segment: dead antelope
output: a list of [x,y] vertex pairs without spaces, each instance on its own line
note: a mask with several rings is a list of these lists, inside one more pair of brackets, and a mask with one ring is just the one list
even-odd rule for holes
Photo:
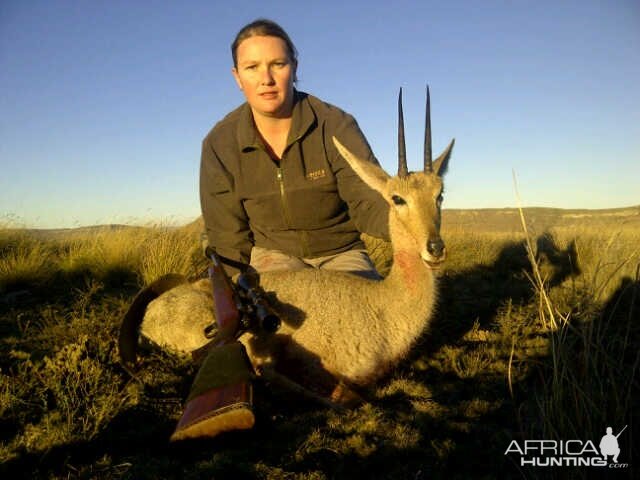
[[[440,235],[443,176],[446,172],[454,141],[432,162],[429,92],[427,88],[426,118],[423,172],[409,172],[407,167],[402,107],[402,91],[399,96],[399,162],[398,175],[392,178],[378,166],[355,157],[334,136],[333,140],[339,152],[364,182],[383,196],[390,206],[388,221],[393,251],[393,265],[387,277],[382,280],[370,280],[346,273],[323,270],[309,270],[286,272],[268,272],[260,275],[260,283],[265,292],[274,297],[274,308],[280,313],[283,323],[277,334],[259,335],[249,332],[243,334],[239,339],[245,346],[250,359],[257,369],[268,363],[277,370],[287,371],[287,364],[297,366],[308,377],[321,370],[340,380],[360,386],[373,382],[401,360],[427,326],[432,315],[437,292],[434,271],[445,261],[446,250]],[[150,287],[133,309],[135,315],[144,315],[141,330],[144,335],[159,345],[186,352],[199,348],[208,341],[203,334],[204,328],[213,322],[213,304],[210,281],[206,278],[192,283],[175,282],[170,277],[167,281],[172,288],[165,292],[161,284]],[[154,288],[161,289],[159,297],[152,301]]]

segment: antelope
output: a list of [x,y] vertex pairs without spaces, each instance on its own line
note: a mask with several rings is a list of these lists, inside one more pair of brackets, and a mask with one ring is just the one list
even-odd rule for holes
[[[433,313],[437,295],[435,271],[444,263],[446,250],[440,234],[443,181],[455,138],[436,160],[432,162],[429,88],[427,89],[423,171],[409,172],[407,167],[401,89],[398,100],[398,156],[399,164],[397,176],[391,177],[379,166],[357,158],[333,136],[333,141],[339,152],[364,182],[382,195],[390,206],[388,220],[393,253],[393,263],[388,276],[380,280],[373,280],[342,272],[312,269],[299,271],[265,272],[260,275],[260,285],[267,294],[275,297],[274,309],[280,313],[283,323],[278,333],[261,335],[250,332],[243,333],[238,339],[246,348],[249,359],[256,369],[269,364],[277,370],[287,370],[287,363],[294,364],[308,376],[321,370],[340,380],[355,386],[366,386],[376,381],[403,358],[428,325]],[[175,276],[170,276],[138,295],[141,300],[131,308],[135,315],[143,315],[140,332],[156,344],[182,352],[195,350],[208,342],[202,331],[214,321],[214,308],[209,278],[188,283]]]

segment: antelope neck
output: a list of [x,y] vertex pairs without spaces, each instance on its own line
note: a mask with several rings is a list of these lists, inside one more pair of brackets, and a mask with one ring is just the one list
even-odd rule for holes
[[424,263],[420,255],[413,251],[405,250],[394,251],[393,258],[393,264],[388,277],[394,281],[399,282],[406,293],[413,297],[422,295],[426,291],[425,283],[429,281],[431,273]]

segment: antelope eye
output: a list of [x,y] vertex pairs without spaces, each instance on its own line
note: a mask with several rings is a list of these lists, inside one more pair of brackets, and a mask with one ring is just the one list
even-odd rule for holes
[[443,195],[444,194],[440,193],[437,198],[436,201],[438,206],[440,206],[442,204],[443,200]]
[[406,201],[401,197],[397,195],[393,195],[392,198],[393,201],[395,205],[406,205]]

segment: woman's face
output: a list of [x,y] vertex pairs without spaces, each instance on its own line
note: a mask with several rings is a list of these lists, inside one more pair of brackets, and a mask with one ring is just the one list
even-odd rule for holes
[[286,44],[281,38],[272,36],[253,36],[242,41],[237,47],[237,65],[232,71],[235,79],[245,96],[255,115],[280,118],[290,116],[293,104],[293,82],[296,66],[289,57]]

